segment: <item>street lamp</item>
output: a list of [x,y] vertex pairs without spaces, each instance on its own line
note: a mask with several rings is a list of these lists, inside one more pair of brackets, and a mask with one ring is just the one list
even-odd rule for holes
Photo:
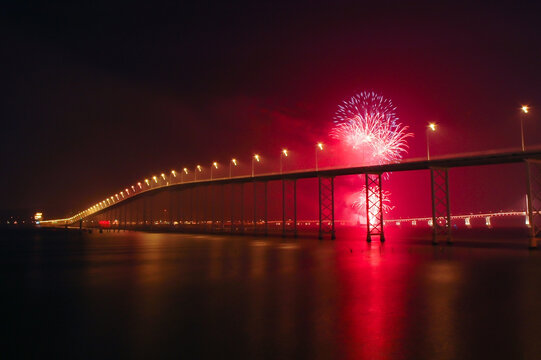
[[237,166],[238,164],[236,159],[234,158],[233,157],[230,161],[229,168],[229,178],[233,177],[232,176],[232,165]]
[[169,183],[171,184],[173,183],[172,179],[173,180],[171,177],[172,175],[175,179],[177,175],[175,170],[172,170],[169,177]]
[[427,160],[430,160],[429,141],[429,133],[430,131],[435,132],[436,130],[436,124],[434,123],[429,123],[426,130],[426,134],[427,150]]
[[283,149],[280,155],[280,174],[284,173],[283,172],[283,159],[284,155],[286,158],[288,155],[288,151],[287,149]]
[[318,153],[319,151],[323,151],[323,143],[319,142],[316,145],[315,149],[315,153],[316,169],[316,173],[319,169],[318,164]]
[[521,135],[522,147],[522,151],[525,151],[524,131],[524,126],[523,124],[525,116],[529,113],[529,108],[527,105],[523,105],[521,108],[522,113],[520,118],[521,122]]
[[148,179],[146,179],[144,180],[148,187],[150,187],[150,183]]
[[255,161],[259,162],[260,160],[260,156],[257,154],[255,154],[252,159],[252,177],[254,177],[254,167]]
[[183,168],[183,171],[181,173],[181,184],[183,181],[183,175],[186,174],[186,175],[188,174],[188,170],[187,168]]
[[200,165],[197,165],[194,171],[194,181],[197,181],[197,171],[202,172],[202,169]]
[[217,162],[213,162],[211,167],[210,168],[210,178],[211,182],[213,178],[213,168],[218,169],[218,164]]

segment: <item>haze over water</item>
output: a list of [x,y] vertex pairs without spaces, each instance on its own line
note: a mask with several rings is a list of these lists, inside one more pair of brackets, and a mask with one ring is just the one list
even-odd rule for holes
[[377,242],[368,245],[357,233],[339,233],[336,241],[314,239],[215,235],[159,234],[131,232],[81,234],[63,231],[35,233],[5,233],[0,240],[0,280],[3,290],[1,305],[4,330],[2,351],[6,357],[101,358],[295,358],[318,359],[340,358],[353,359],[535,359],[541,352],[541,345],[537,334],[541,333],[541,253],[514,246],[485,247],[488,239],[449,246],[432,247],[428,238],[415,240],[400,233],[390,234],[384,247]]

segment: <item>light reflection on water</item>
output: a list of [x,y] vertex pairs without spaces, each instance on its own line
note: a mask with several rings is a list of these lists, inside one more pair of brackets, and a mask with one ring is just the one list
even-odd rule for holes
[[[180,357],[295,358],[401,359],[512,358],[535,358],[540,349],[538,337],[541,332],[541,311],[535,299],[541,299],[541,255],[523,250],[433,246],[403,241],[369,244],[349,234],[336,241],[309,239],[256,238],[202,235],[152,234],[127,232],[69,236],[4,238],[0,243],[2,256],[0,279],[8,296],[2,297],[2,308],[9,309],[4,322],[13,330],[8,337],[7,353],[32,356],[59,355],[88,358],[122,356],[138,358]],[[34,338],[32,347],[25,346]]]

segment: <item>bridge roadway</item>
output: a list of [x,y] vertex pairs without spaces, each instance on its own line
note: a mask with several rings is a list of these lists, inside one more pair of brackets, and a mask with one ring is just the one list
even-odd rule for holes
[[[69,218],[41,221],[44,226],[59,226],[70,225],[92,216],[122,205],[125,201],[138,198],[150,193],[156,193],[161,191],[186,187],[233,184],[258,183],[267,183],[271,181],[294,182],[299,179],[319,178],[320,220],[320,238],[324,231],[321,226],[327,221],[332,224],[330,231],[334,239],[334,177],[349,175],[365,175],[367,187],[367,211],[370,215],[367,222],[368,232],[367,236],[369,241],[374,234],[384,241],[382,204],[377,193],[381,190],[381,174],[388,172],[396,172],[422,170],[431,170],[433,218],[434,243],[442,232],[450,242],[450,218],[447,168],[517,163],[526,162],[527,166],[529,184],[529,217],[532,230],[532,239],[536,238],[541,227],[537,226],[534,217],[539,214],[541,206],[541,192],[531,188],[541,184],[537,178],[541,179],[541,166],[537,163],[541,156],[541,146],[524,151],[517,150],[509,151],[491,151],[457,154],[430,159],[411,159],[397,163],[352,167],[344,167],[303,170],[284,173],[272,173],[222,178],[193,180],[178,182],[159,181],[163,184],[149,185],[120,197],[116,194],[117,199],[103,201]],[[294,186],[294,204],[295,210],[294,223],[296,223],[296,186]],[[285,198],[283,193],[284,220],[286,219]],[[323,179],[329,179],[329,183],[325,184]],[[371,195],[375,195],[376,202]],[[325,200],[330,204],[324,204]]]

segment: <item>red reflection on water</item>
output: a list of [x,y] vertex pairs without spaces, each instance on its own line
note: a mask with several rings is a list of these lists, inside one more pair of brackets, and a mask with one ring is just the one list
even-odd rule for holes
[[398,340],[404,337],[405,321],[407,311],[406,306],[408,299],[408,277],[412,271],[411,265],[400,261],[400,257],[385,253],[386,249],[377,243],[370,245],[361,245],[357,242],[357,248],[338,253],[337,260],[337,276],[341,286],[340,291],[338,339],[347,358],[358,359],[389,359],[397,357],[399,348]]

